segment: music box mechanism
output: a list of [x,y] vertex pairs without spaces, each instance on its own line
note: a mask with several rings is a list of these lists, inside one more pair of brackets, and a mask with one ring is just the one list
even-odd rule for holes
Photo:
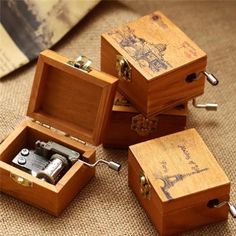
[[112,110],[112,106],[118,81],[115,77],[100,71],[98,71],[91,67],[91,60],[84,56],[80,56],[73,61],[50,50],[44,50],[39,56],[27,112],[28,119],[22,122],[6,139],[0,146],[0,173],[3,178],[0,178],[0,187],[1,191],[57,216],[61,213],[95,174],[95,167],[101,163],[118,172],[122,166],[114,161],[100,159],[96,160],[96,152],[94,148],[84,144],[88,143],[97,146],[101,144],[103,134],[105,131],[105,126]]
[[116,171],[120,171],[121,165],[112,161],[108,161],[101,159],[92,164],[85,161],[82,155],[78,152],[74,150],[68,148],[55,142],[50,141],[46,142],[38,140],[35,144],[35,149],[31,150],[27,149],[28,148],[23,148],[12,161],[12,164],[16,167],[42,180],[55,185],[59,180],[73,164],[77,161],[91,168],[97,167],[97,164],[102,163],[106,164],[108,167]]
[[[12,161],[12,164],[16,167],[42,180],[55,185],[59,180],[69,169],[75,162],[79,162],[87,166],[87,167],[94,168],[100,163],[106,164],[110,168],[119,172],[121,165],[112,161],[108,161],[101,159],[94,163],[90,163],[86,162],[82,154],[58,143],[51,141],[45,142],[39,140],[35,142],[35,149],[31,150],[24,147],[16,156]],[[88,73],[92,71],[91,65],[92,61],[85,56],[80,55],[75,61],[68,60],[67,64],[79,70],[83,73]],[[59,131],[51,127],[50,126],[34,120],[38,124],[55,131]],[[84,144],[87,143],[81,140],[67,134],[65,135]]]

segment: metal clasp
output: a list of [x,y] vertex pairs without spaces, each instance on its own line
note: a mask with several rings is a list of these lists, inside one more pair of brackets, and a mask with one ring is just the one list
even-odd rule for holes
[[92,61],[85,56],[81,55],[74,61],[68,61],[67,64],[69,64],[69,65],[77,68],[85,72],[89,72],[91,71],[91,67],[90,66],[92,63]]
[[135,115],[137,116],[132,117],[131,130],[135,131],[139,136],[147,136],[156,131],[158,127],[158,117],[156,117],[149,119],[145,118],[142,114]]
[[129,82],[131,81],[131,68],[127,59],[126,59],[122,56],[121,55],[117,55],[116,60],[116,70],[117,68],[119,78]]
[[151,195],[150,188],[151,190],[151,186],[148,179],[143,172],[140,176],[140,192],[144,198],[149,199],[150,199]]
[[16,182],[16,183],[21,185],[25,187],[33,187],[33,183],[30,181],[22,177],[12,173],[10,173],[10,176],[12,180]]

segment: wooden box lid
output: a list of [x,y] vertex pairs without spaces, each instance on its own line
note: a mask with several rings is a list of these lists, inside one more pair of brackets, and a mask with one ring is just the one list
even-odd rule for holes
[[154,203],[159,205],[161,212],[168,212],[189,207],[201,203],[207,204],[208,201],[219,197],[229,195],[230,188],[230,184],[229,180],[200,136],[195,129],[190,129],[180,132],[134,145],[129,147],[130,151],[140,166],[145,175],[149,180],[151,187],[158,197],[157,198],[158,203]]
[[167,74],[168,73],[183,69],[187,64],[190,71],[190,67],[196,67],[196,63],[204,68],[207,62],[207,58],[206,53],[199,48],[195,43],[161,12],[157,11],[148,15],[147,15],[127,24],[103,34],[102,37],[113,46],[116,50],[118,52],[127,59],[132,66],[148,81],[158,78]]
[[103,133],[108,117],[111,112],[117,84],[118,80],[114,77],[102,72],[97,71],[89,67],[89,72],[79,69],[68,64],[69,59],[58,54],[50,50],[44,50],[39,56],[30,100],[27,115],[38,121],[53,127],[77,138],[95,145],[100,144]]

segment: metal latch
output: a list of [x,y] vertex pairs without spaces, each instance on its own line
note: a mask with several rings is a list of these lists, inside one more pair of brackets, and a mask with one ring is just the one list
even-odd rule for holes
[[33,187],[33,183],[30,181],[22,177],[12,173],[10,173],[10,175],[11,179],[20,185],[24,186],[25,187]]
[[92,61],[85,56],[81,55],[74,61],[68,61],[67,64],[69,64],[69,65],[77,68],[85,72],[89,72],[91,71],[91,67],[90,66],[92,63]]
[[129,82],[131,81],[131,68],[127,59],[126,59],[122,56],[121,55],[117,55],[116,60],[116,70],[117,68],[119,78]]
[[145,118],[142,114],[135,115],[137,116],[132,117],[131,130],[135,131],[139,136],[147,136],[156,131],[158,127],[158,117],[156,117],[149,119]]
[[151,187],[151,186],[148,179],[143,172],[140,176],[140,192],[144,198],[149,199],[150,199],[151,193],[150,191]]

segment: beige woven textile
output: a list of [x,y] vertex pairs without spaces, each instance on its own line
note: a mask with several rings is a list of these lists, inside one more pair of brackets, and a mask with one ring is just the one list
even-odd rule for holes
[[[99,68],[100,54],[100,34],[116,26],[158,9],[162,11],[207,52],[208,56],[208,69],[219,77],[221,83],[216,88],[207,84],[205,94],[198,100],[204,102],[218,102],[221,108],[216,112],[210,112],[194,109],[190,104],[190,114],[187,127],[195,127],[200,133],[208,146],[232,182],[231,189],[231,200],[236,204],[236,169],[235,165],[236,151],[236,38],[236,2],[230,1],[176,1],[146,1],[102,2],[71,31],[60,44],[56,45],[53,49],[58,52],[73,59],[79,54],[84,54],[93,60],[93,66]],[[97,169],[96,177],[81,191],[59,218],[53,217],[37,209],[4,194],[0,194],[0,235],[64,235],[68,236],[73,235],[157,235],[157,232],[152,225],[127,184],[127,151],[121,150],[108,150],[98,146],[97,151],[97,157],[116,160],[123,164],[123,169],[119,175],[103,167]],[[0,140],[13,130],[20,121],[24,120],[30,94],[35,68],[35,62],[10,75],[0,82]],[[229,217],[228,221],[214,225],[206,226],[194,231],[189,232],[183,235],[204,235],[225,236],[236,235],[236,221]]]

